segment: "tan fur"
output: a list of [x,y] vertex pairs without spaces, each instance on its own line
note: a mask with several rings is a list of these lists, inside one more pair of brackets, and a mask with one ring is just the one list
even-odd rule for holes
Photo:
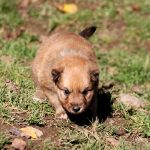
[[[91,80],[91,76],[90,73],[93,71],[98,71],[98,67],[96,62],[96,58],[93,50],[91,44],[80,36],[74,33],[60,32],[62,33],[55,33],[52,35],[43,43],[38,51],[33,63],[32,67],[33,79],[35,83],[36,91],[35,96],[40,99],[44,99],[46,95],[49,100],[56,110],[56,114],[60,117],[67,112],[75,114],[81,113],[87,110],[92,110],[90,111],[96,116],[96,94],[98,83],[94,84]],[[57,70],[61,72],[60,77],[57,83],[54,82],[51,73],[53,69]],[[76,113],[71,108],[76,105],[82,109]],[[82,93],[86,87],[89,89],[88,93],[85,97]],[[67,88],[70,93],[67,97],[64,93],[64,88]]]

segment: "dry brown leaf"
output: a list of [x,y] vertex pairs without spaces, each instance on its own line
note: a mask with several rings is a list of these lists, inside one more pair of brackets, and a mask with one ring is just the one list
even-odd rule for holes
[[11,147],[12,147],[18,150],[24,150],[26,148],[27,144],[24,140],[17,138],[15,138],[12,143]]
[[71,13],[72,14],[77,12],[78,10],[78,8],[76,4],[70,3],[67,3],[63,4],[56,4],[56,8],[59,8],[57,9],[65,13]]
[[129,94],[120,94],[119,99],[118,97],[118,101],[123,103],[125,105],[129,107],[139,108],[143,108],[145,105],[144,101],[140,99],[139,99],[136,97]]

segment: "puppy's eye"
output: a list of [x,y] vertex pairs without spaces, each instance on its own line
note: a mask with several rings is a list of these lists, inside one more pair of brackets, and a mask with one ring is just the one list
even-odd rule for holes
[[65,88],[63,91],[66,96],[67,96],[71,93],[70,92],[69,90]]
[[85,90],[81,93],[85,96],[88,94],[88,90]]

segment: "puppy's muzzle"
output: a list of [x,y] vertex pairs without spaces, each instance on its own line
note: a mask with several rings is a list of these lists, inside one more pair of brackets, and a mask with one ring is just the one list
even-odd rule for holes
[[76,105],[72,107],[72,110],[76,113],[80,111],[80,107],[77,105]]

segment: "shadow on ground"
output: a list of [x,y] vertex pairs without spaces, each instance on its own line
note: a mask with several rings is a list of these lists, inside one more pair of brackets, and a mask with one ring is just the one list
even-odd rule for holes
[[[111,96],[110,92],[106,91],[108,92],[104,91],[106,90],[100,89],[99,88],[97,98],[98,100],[97,107],[98,105],[97,114],[99,122],[101,122],[105,121],[108,116],[111,116],[112,112],[112,105]],[[94,121],[92,117],[92,114],[91,114],[87,112],[77,115],[74,115],[68,114],[70,120],[74,122],[79,125],[83,126],[84,125],[89,125]]]

